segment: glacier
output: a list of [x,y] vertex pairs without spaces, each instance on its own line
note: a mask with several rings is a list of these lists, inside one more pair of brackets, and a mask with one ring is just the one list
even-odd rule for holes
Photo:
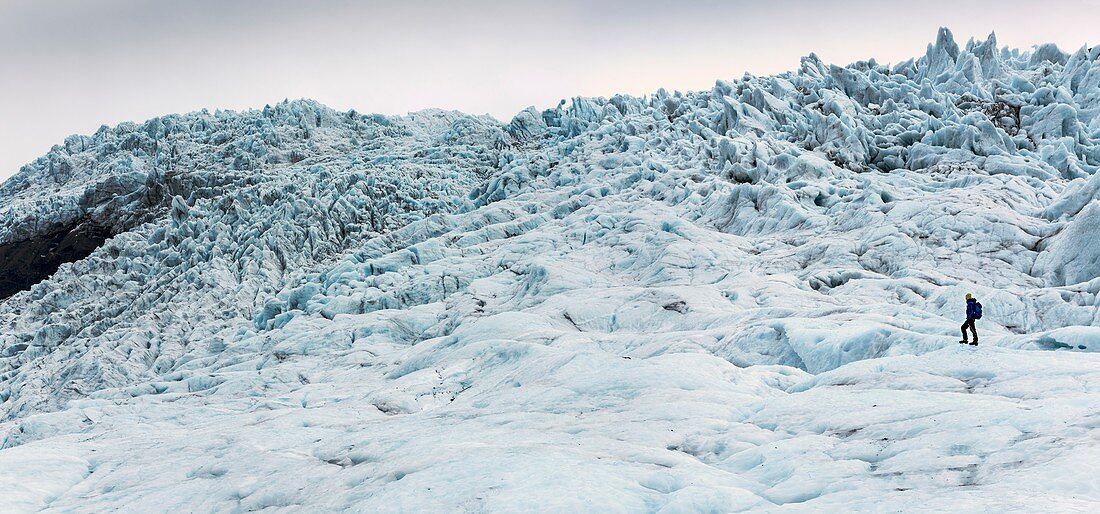
[[[923,56],[889,66],[871,60],[835,67],[810,54],[790,73],[717,82],[709,91],[572,99],[548,110],[525,109],[508,122],[437,109],[390,117],[338,111],[305,99],[257,109],[172,115],[69,137],[0,186],[0,252],[5,296],[0,305],[0,512],[595,511],[617,512],[987,511],[1096,511],[1100,502],[1100,241],[1100,47],[1066,53],[1051,44],[1024,51],[999,47],[994,35],[961,45],[943,28]],[[958,345],[968,291],[985,305],[978,347]]]

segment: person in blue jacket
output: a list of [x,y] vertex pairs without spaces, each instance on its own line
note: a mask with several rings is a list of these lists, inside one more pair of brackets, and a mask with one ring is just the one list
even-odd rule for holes
[[[965,297],[967,305],[966,310],[967,319],[961,327],[962,337],[960,344],[978,345],[978,340],[975,324],[975,320],[982,318],[982,305],[968,292]],[[973,341],[968,342],[966,329],[969,328],[973,336]]]

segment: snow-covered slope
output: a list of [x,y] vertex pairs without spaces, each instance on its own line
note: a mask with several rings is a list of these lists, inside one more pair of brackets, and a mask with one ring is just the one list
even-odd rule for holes
[[[546,111],[525,110],[509,123],[431,110],[396,118],[336,112],[310,101],[287,102],[259,111],[171,116],[70,138],[0,187],[0,253],[78,258],[0,303],[0,482],[7,510],[98,511],[527,511],[952,510],[1090,511],[1100,506],[1100,361],[1100,173],[1100,48],[1066,54],[1049,45],[1026,52],[998,48],[993,37],[959,47],[945,29],[923,57],[890,67],[865,61],[841,68],[807,56],[796,73],[718,83],[711,91],[602,99],[580,98]],[[985,305],[979,348],[957,345],[966,291]],[[73,238],[95,248],[88,256],[62,250]],[[40,279],[19,267],[23,283]]]

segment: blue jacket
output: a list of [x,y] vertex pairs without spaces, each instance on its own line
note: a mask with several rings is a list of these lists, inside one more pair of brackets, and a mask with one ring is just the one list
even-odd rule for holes
[[967,300],[967,305],[966,312],[967,320],[971,320],[976,319],[976,306],[977,300],[973,298]]

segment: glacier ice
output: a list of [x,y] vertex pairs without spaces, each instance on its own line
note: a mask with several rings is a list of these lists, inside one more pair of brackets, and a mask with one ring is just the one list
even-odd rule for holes
[[[719,82],[709,91],[574,99],[547,110],[526,109],[508,123],[436,109],[395,117],[342,113],[303,99],[251,111],[173,115],[69,138],[0,186],[0,244],[10,248],[88,222],[109,232],[103,244],[0,303],[0,481],[3,511],[92,511],[407,510],[717,511],[957,510],[961,504],[1002,511],[1093,510],[1100,504],[1100,490],[1090,464],[1099,460],[1100,246],[1093,237],[1100,223],[1100,49],[1064,52],[1049,44],[1028,52],[998,47],[995,36],[961,45],[943,28],[922,57],[891,66],[865,60],[840,68],[808,55],[792,73]],[[966,291],[985,305],[978,349],[956,345]]]

